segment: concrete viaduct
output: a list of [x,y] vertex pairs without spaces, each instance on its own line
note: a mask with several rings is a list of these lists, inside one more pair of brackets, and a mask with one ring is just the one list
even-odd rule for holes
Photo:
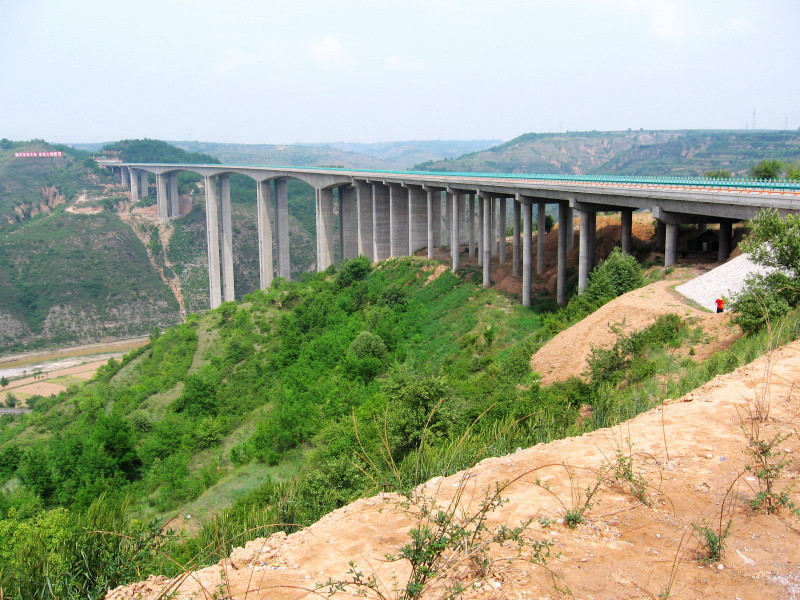
[[[490,286],[492,257],[511,261],[514,275],[522,275],[522,304],[530,305],[533,268],[540,275],[544,270],[544,235],[537,235],[537,265],[532,264],[532,223],[535,204],[538,230],[544,232],[546,204],[558,204],[557,302],[566,302],[567,253],[574,241],[573,211],[579,212],[579,291],[583,291],[594,262],[596,212],[621,211],[621,248],[630,252],[632,241],[632,212],[641,209],[650,210],[658,223],[657,236],[664,249],[666,267],[677,263],[679,224],[720,223],[719,261],[726,260],[731,250],[732,223],[753,218],[763,208],[774,208],[782,214],[800,211],[800,181],[722,180],[636,177],[404,172],[322,168],[181,164],[147,164],[100,161],[102,165],[119,173],[122,183],[129,187],[133,202],[148,193],[148,173],[155,174],[158,215],[161,220],[178,215],[177,173],[185,170],[204,176],[211,308],[234,299],[230,175],[241,174],[253,179],[257,186],[257,201],[260,284],[265,288],[271,284],[274,273],[289,278],[288,180],[294,178],[312,185],[316,193],[317,270],[324,270],[334,261],[334,218],[339,219],[339,243],[342,259],[363,255],[374,261],[409,255],[425,248],[432,259],[435,247],[450,247],[453,271],[459,269],[459,250],[462,245],[482,268],[483,286]],[[513,232],[510,257],[506,237],[507,201],[513,202],[512,220]],[[334,190],[338,190],[338,216],[334,210]],[[277,257],[273,258],[273,234]],[[275,199],[270,184],[274,181]]]

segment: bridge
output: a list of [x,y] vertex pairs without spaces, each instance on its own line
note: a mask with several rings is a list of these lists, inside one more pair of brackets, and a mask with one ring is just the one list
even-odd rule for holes
[[[513,275],[522,275],[522,304],[531,305],[533,208],[536,204],[537,231],[544,232],[546,205],[558,204],[557,300],[560,305],[566,302],[567,252],[574,244],[574,210],[579,213],[579,251],[578,290],[584,291],[595,256],[596,213],[615,211],[621,212],[621,249],[632,251],[632,212],[642,209],[651,211],[657,222],[657,241],[664,250],[665,267],[678,263],[678,225],[718,223],[720,227],[718,260],[727,260],[731,250],[733,223],[751,219],[762,209],[773,208],[783,215],[800,211],[800,181],[650,177],[423,172],[210,164],[150,164],[97,161],[118,174],[134,201],[149,194],[149,174],[155,174],[158,217],[163,220],[179,215],[177,175],[184,170],[204,177],[211,308],[235,299],[234,290],[230,188],[230,175],[242,174],[256,181],[260,285],[265,288],[271,284],[274,273],[289,279],[288,179],[298,179],[314,187],[316,197],[317,269],[323,271],[334,262],[334,218],[339,220],[339,243],[341,260],[363,255],[374,261],[412,254],[426,248],[429,259],[436,248],[449,248],[454,272],[458,269],[462,245],[482,269],[482,285],[490,286],[493,257],[503,263],[511,259]],[[536,274],[543,273],[545,234],[536,238]],[[509,257],[506,234],[508,201],[513,202],[511,252]],[[273,261],[273,234],[277,258]]]

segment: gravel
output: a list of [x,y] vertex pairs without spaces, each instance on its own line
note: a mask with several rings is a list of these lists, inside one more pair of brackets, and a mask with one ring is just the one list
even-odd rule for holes
[[720,297],[730,299],[744,288],[746,278],[751,274],[758,273],[765,274],[770,272],[769,268],[760,266],[750,261],[746,255],[743,254],[675,288],[681,294],[710,310],[716,310],[715,300]]

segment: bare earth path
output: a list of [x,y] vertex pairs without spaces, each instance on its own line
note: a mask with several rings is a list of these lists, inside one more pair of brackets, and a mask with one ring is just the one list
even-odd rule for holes
[[[786,511],[771,516],[755,513],[746,505],[757,489],[757,481],[745,470],[748,416],[757,401],[769,406],[769,416],[760,423],[766,437],[778,431],[796,432],[800,407],[796,389],[800,381],[800,342],[795,342],[720,378],[614,428],[536,446],[507,456],[484,460],[469,472],[432,480],[416,491],[446,503],[464,481],[464,508],[497,482],[516,480],[503,491],[508,501],[492,515],[491,524],[514,524],[532,518],[530,537],[553,542],[552,556],[545,567],[523,562],[499,563],[483,578],[467,563],[458,572],[459,581],[470,587],[464,598],[507,599],[591,599],[656,598],[669,587],[671,599],[800,600],[800,520]],[[385,554],[398,552],[416,522],[398,508],[398,498],[389,494],[360,500],[330,514],[301,532],[256,540],[233,552],[231,558],[172,582],[160,576],[108,593],[108,600],[155,600],[163,590],[179,590],[169,598],[291,599],[321,597],[309,591],[329,578],[344,578],[351,560],[368,576],[374,573],[390,586],[393,572],[403,581],[403,563],[386,563]],[[632,495],[622,480],[603,483],[585,522],[573,530],[559,523],[572,494],[596,482],[600,471],[612,464],[620,453],[631,458],[634,471],[646,479],[648,506]],[[714,526],[727,511],[726,497],[733,501],[731,529],[722,563],[706,565],[698,561],[699,543],[691,537],[692,525],[706,519]],[[788,462],[780,488],[800,478],[800,444],[795,434],[779,445],[780,459]],[[437,588],[424,598],[440,598],[444,590]],[[574,469],[571,482],[564,465]],[[544,525],[539,520],[546,517],[556,522]],[[796,488],[789,493],[800,502]],[[673,563],[677,570],[670,586]]]
[[543,346],[531,359],[531,368],[542,376],[542,383],[547,384],[567,379],[584,371],[593,346],[609,349],[619,336],[611,329],[621,324],[624,331],[629,332],[643,329],[652,324],[660,315],[675,313],[701,327],[708,337],[708,343],[696,347],[696,360],[704,359],[717,350],[728,345],[739,336],[735,329],[728,327],[730,315],[706,312],[691,305],[686,299],[670,288],[697,274],[677,269],[669,279],[662,280],[625,294],[608,303],[575,325],[561,332]]

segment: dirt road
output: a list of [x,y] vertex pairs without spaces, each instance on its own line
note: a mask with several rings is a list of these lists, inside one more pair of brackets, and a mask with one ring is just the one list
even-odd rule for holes
[[661,315],[674,313],[701,327],[707,336],[709,342],[696,346],[694,357],[698,360],[704,359],[717,350],[730,344],[740,335],[737,328],[730,326],[730,315],[711,313],[697,308],[672,289],[676,285],[686,281],[698,274],[692,269],[676,269],[669,278],[630,292],[611,301],[577,324],[558,334],[533,355],[530,368],[542,375],[542,383],[547,384],[568,379],[571,375],[580,375],[585,369],[593,347],[610,348],[619,336],[612,330],[619,327],[626,332],[641,330],[652,324]]

